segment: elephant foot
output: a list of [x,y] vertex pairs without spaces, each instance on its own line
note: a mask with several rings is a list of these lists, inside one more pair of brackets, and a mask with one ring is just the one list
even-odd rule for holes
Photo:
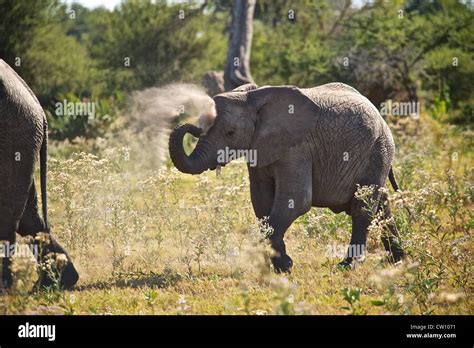
[[338,269],[343,271],[357,268],[359,265],[365,261],[365,257],[361,256],[363,257],[347,257],[342,260],[337,266]]
[[54,286],[58,286],[62,290],[67,290],[72,288],[76,284],[79,279],[79,275],[76,270],[74,266],[70,261],[65,266],[60,272],[56,272],[52,275],[47,273],[41,270],[39,279],[33,288],[36,290],[44,290]]
[[2,263],[1,275],[0,282],[0,289],[5,290],[6,290],[10,289],[13,285],[13,276],[9,266],[9,262],[7,265],[7,261],[0,259]]
[[293,262],[291,258],[286,254],[283,254],[277,257],[273,257],[272,260],[271,258],[274,269],[275,273],[291,273],[291,267],[293,266]]
[[337,265],[337,269],[342,270],[349,270],[351,268],[352,262],[352,258],[345,258],[345,259],[338,263]]
[[387,261],[392,264],[397,264],[401,263],[405,260],[407,256],[403,250],[401,249],[398,249],[390,251],[387,256]]
[[0,284],[0,292],[7,291],[13,286],[13,279],[10,277],[5,278],[1,279]]
[[398,263],[402,261],[406,258],[406,255],[400,244],[400,242],[398,238],[393,236],[387,237],[383,236],[382,239],[383,244],[386,251],[388,255],[387,256],[387,261],[390,263],[394,264]]

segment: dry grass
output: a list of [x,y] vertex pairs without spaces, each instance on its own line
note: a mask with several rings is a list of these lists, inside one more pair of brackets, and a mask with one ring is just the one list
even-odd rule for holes
[[[50,165],[49,197],[52,231],[70,252],[82,277],[75,290],[64,293],[53,288],[49,292],[30,294],[29,290],[35,278],[34,266],[30,260],[17,258],[14,264],[17,281],[11,293],[1,295],[0,313],[131,314],[275,314],[473,314],[472,283],[473,172],[472,132],[456,130],[423,117],[418,121],[407,119],[391,125],[398,148],[394,171],[404,192],[391,195],[399,229],[410,259],[402,265],[392,266],[385,262],[378,233],[380,226],[373,225],[369,239],[367,260],[354,270],[343,272],[335,268],[341,257],[334,251],[343,250],[350,237],[350,218],[342,214],[336,215],[324,209],[313,209],[295,222],[286,234],[287,248],[295,264],[292,275],[272,274],[268,261],[269,248],[264,244],[251,207],[247,171],[243,164],[229,164],[218,179],[212,171],[195,178],[178,172],[174,169],[137,170],[133,162],[138,146],[127,148],[101,146],[96,155],[77,153],[66,159],[53,155],[68,152],[62,144],[54,150]],[[407,213],[403,206],[409,207],[414,216]],[[84,151],[92,147],[83,143]]]

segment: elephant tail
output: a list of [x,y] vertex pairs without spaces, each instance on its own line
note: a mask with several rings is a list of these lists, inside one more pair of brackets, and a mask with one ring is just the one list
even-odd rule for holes
[[[400,192],[400,189],[394,175],[392,167],[390,167],[389,175],[388,176],[391,184],[395,192]],[[414,214],[409,207],[405,206],[405,208],[412,218],[414,219],[416,218]]]
[[42,203],[42,211],[44,223],[45,232],[49,232],[49,228],[47,210],[47,157],[48,135],[48,126],[46,117],[44,117],[43,134],[43,139],[40,151],[40,180]]
[[400,191],[400,189],[396,180],[394,176],[393,170],[391,166],[388,174],[389,180],[395,192],[396,190],[396,192]]

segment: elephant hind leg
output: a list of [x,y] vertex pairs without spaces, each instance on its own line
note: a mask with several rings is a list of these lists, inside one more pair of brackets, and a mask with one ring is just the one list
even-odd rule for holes
[[364,258],[365,254],[368,229],[375,211],[379,212],[382,211],[384,219],[388,220],[387,229],[382,235],[382,241],[385,248],[390,255],[389,259],[393,262],[397,262],[403,258],[405,254],[400,244],[398,231],[392,217],[391,211],[386,192],[382,193],[376,188],[371,198],[374,203],[372,207],[367,207],[363,201],[353,198],[351,204],[352,228],[352,235],[349,247],[345,258],[340,264],[340,266],[346,267],[351,265],[354,260]]
[[383,216],[386,221],[388,221],[387,226],[387,230],[385,230],[381,237],[382,242],[386,251],[388,252],[389,256],[389,261],[396,263],[402,259],[406,256],[401,245],[399,234],[395,223],[393,217],[388,199],[388,195],[384,192],[381,196],[379,207],[379,211],[383,211]]
[[[79,276],[73,264],[71,259],[66,251],[55,239],[50,233],[45,231],[44,223],[38,212],[37,197],[34,181],[29,190],[28,200],[22,217],[19,224],[18,233],[22,236],[30,236],[34,238],[32,251],[33,250],[38,263],[43,262],[48,254],[52,253],[65,255],[67,259],[66,265],[60,270],[51,274],[41,271],[39,275],[39,280],[35,287],[45,287],[53,285],[59,278],[59,287],[63,289],[71,288],[78,280]],[[39,232],[47,233],[48,238],[48,242],[40,242],[35,238]],[[55,278],[54,280],[51,276]]]
[[365,255],[368,229],[371,219],[371,212],[367,208],[364,202],[359,200],[354,197],[351,201],[351,205],[350,209],[352,220],[352,233],[350,243],[345,257],[343,261],[338,264],[343,268],[352,266],[354,260],[364,259]]
[[36,233],[45,231],[45,228],[43,220],[39,214],[38,210],[38,206],[37,197],[34,180],[33,180],[28,191],[28,196],[24,211],[20,220],[18,228],[18,233],[22,236],[36,236]]
[[11,255],[10,255],[12,248],[14,248],[16,240],[16,236],[15,231],[16,227],[16,223],[12,223],[12,220],[4,211],[0,210],[0,261],[2,266],[1,269],[1,281],[0,288],[7,289],[11,287],[13,283],[13,279],[11,269]]
[[37,289],[42,289],[57,284],[60,289],[70,289],[76,284],[79,279],[79,275],[70,257],[66,251],[49,232],[47,241],[41,242],[35,239],[34,242],[34,246],[37,251],[37,259],[38,263],[42,263],[53,254],[56,256],[62,254],[66,256],[67,262],[60,268],[56,268],[51,272],[46,272],[40,269],[39,279],[35,287]]
[[11,269],[11,257],[14,254],[16,242],[16,232],[20,213],[22,206],[13,204],[12,204],[9,192],[10,188],[6,183],[1,183],[5,186],[0,187],[0,261],[2,265],[1,268],[1,279],[0,287],[5,288],[10,288],[13,284],[13,279]]
[[355,260],[362,260],[365,258],[367,237],[368,233],[368,228],[379,207],[379,203],[381,199],[381,193],[378,184],[369,184],[376,181],[372,179],[369,183],[361,186],[369,186],[373,188],[373,192],[365,200],[357,199],[355,196],[351,199],[349,211],[352,218],[352,233],[350,243],[345,257],[343,261],[339,263],[339,266],[345,268],[351,266]]

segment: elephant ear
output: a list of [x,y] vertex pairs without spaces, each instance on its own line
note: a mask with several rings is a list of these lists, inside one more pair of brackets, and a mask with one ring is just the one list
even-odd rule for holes
[[291,86],[283,86],[279,87],[264,87],[248,92],[248,102],[256,111],[256,126],[252,142],[252,149],[257,150],[257,166],[262,167],[266,166],[276,161],[282,157],[290,147],[294,146],[300,143],[313,131],[316,126],[317,120],[319,113],[319,107],[298,88]]

